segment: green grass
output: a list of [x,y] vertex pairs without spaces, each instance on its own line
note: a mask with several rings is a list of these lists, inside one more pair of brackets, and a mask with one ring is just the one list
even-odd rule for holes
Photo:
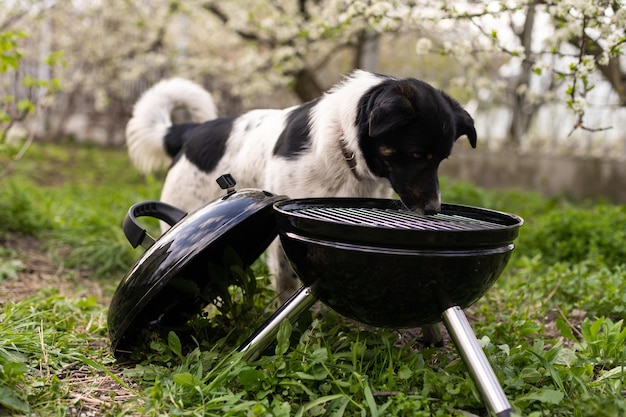
[[[6,243],[0,250],[0,415],[84,416],[172,416],[438,416],[485,415],[484,406],[454,346],[416,350],[410,344],[398,347],[398,334],[393,330],[363,328],[323,309],[323,316],[305,317],[299,325],[282,324],[276,342],[258,359],[247,364],[234,350],[276,307],[262,260],[244,274],[257,286],[255,298],[247,300],[232,287],[236,308],[207,320],[198,320],[193,336],[171,333],[164,335],[148,334],[140,349],[122,361],[114,359],[109,349],[106,319],[108,302],[118,282],[141,252],[130,249],[120,228],[125,211],[135,202],[158,197],[162,177],[143,178],[131,167],[124,150],[39,144],[32,147],[7,179],[0,179],[0,240]],[[515,190],[485,191],[467,183],[442,180],[444,201],[479,206],[520,214],[526,219],[513,258],[495,286],[470,309],[472,324],[512,404],[522,416],[626,416],[626,325],[625,207],[593,202],[576,203]],[[8,243],[27,235],[37,237],[55,267],[53,276],[39,277],[25,256]],[[11,289],[29,276],[41,287],[26,298],[11,299]],[[11,150],[0,151],[0,167],[7,161]]]
[[28,151],[27,156],[16,164],[11,176],[1,184],[3,188],[3,196],[0,200],[0,237],[8,233],[23,233],[36,235],[44,239],[51,249],[70,249],[70,256],[59,257],[59,262],[70,268],[78,268],[95,271],[96,275],[118,274],[132,263],[136,255],[128,244],[120,226],[130,205],[134,202],[159,198],[161,179],[152,177],[146,178],[139,175],[119,149],[69,146],[34,146]]

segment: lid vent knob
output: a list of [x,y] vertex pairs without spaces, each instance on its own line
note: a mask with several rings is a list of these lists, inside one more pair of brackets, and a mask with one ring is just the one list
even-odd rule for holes
[[227,191],[227,194],[231,194],[235,192],[234,188],[236,184],[236,182],[234,178],[231,174],[227,173],[217,178],[216,181],[221,188]]

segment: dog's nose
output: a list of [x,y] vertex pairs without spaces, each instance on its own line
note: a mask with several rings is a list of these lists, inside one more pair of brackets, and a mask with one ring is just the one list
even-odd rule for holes
[[439,213],[441,210],[441,204],[438,202],[430,201],[426,201],[424,204],[424,213],[427,215],[431,215]]

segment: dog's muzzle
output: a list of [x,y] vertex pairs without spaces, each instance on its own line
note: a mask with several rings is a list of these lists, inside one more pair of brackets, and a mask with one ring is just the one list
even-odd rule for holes
[[437,213],[441,212],[441,202],[439,201],[426,201],[424,204],[424,214],[429,215],[437,214]]

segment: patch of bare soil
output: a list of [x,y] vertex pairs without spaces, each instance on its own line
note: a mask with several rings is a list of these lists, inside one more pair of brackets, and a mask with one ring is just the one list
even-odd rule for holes
[[560,341],[564,346],[571,347],[576,343],[573,340],[564,338],[557,326],[557,320],[560,319],[569,327],[573,335],[579,339],[583,336],[580,331],[581,325],[587,316],[586,312],[576,309],[569,312],[569,317],[566,317],[562,311],[552,311],[545,316],[542,323],[544,327],[544,338]]
[[[93,370],[84,367],[73,369],[67,369],[66,374],[62,378],[70,387],[68,394],[70,404],[68,408],[68,415],[75,417],[95,417],[114,414],[114,410],[121,408],[121,404],[132,402],[135,408],[140,405],[134,392],[123,386],[113,379],[110,375],[102,373],[94,375]],[[108,370],[120,378],[123,369],[115,367]]]
[[91,280],[89,272],[66,269],[54,261],[50,251],[46,249],[41,241],[35,237],[23,235],[15,235],[5,240],[0,240],[0,246],[15,252],[23,265],[17,272],[17,279],[9,278],[0,281],[0,302],[6,300],[19,301],[35,294],[43,288],[57,288],[60,294],[72,297],[95,296],[100,300],[105,300],[105,295],[98,283]]

